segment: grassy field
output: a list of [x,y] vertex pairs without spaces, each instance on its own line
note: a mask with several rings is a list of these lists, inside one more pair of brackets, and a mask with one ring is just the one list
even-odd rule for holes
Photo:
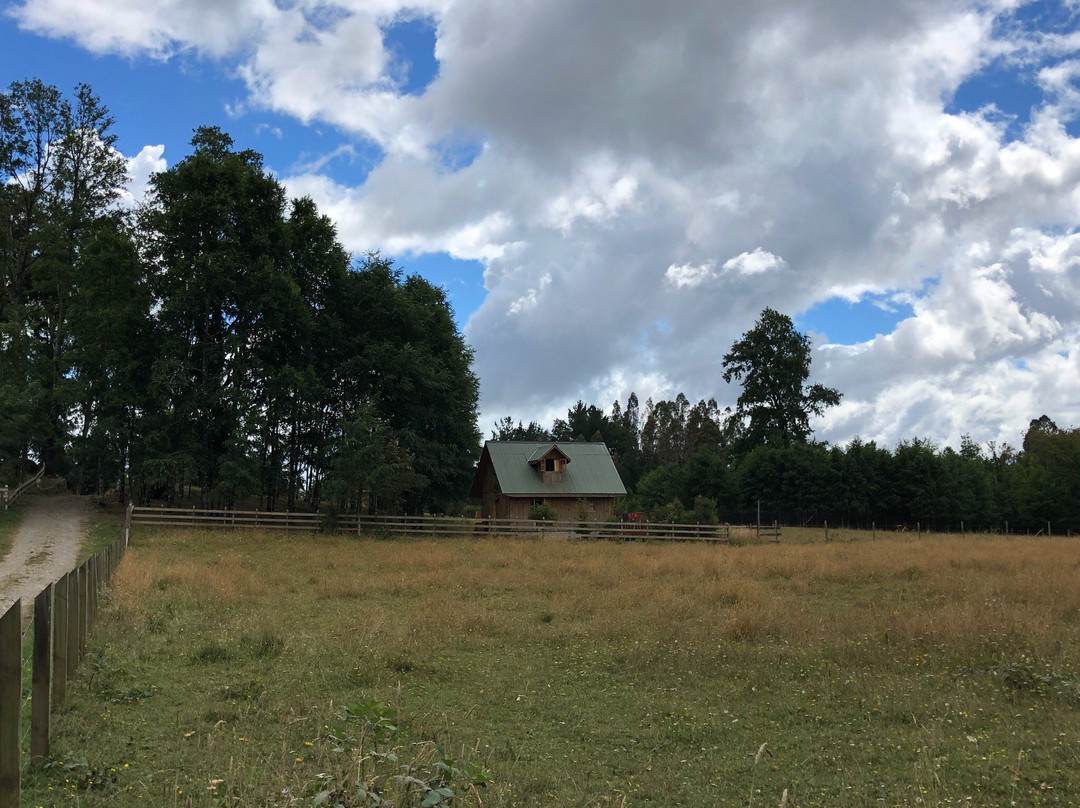
[[480,806],[580,805],[777,806],[787,790],[787,806],[1076,806],[1080,797],[1080,546],[1076,539],[881,538],[874,542],[726,547],[493,540],[373,541],[331,536],[142,531],[134,537],[73,694],[54,720],[56,758],[24,784],[24,805],[137,806],[375,806],[393,794],[395,804],[446,804]]

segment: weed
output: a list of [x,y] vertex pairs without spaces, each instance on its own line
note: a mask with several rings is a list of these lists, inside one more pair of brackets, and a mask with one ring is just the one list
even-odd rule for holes
[[254,658],[259,659],[268,659],[276,657],[282,652],[285,647],[285,639],[278,634],[269,630],[265,630],[255,639],[245,637],[244,640],[249,647]]
[[191,660],[192,664],[208,664],[226,662],[234,658],[234,652],[229,648],[221,644],[214,641],[208,641],[197,647],[191,654]]

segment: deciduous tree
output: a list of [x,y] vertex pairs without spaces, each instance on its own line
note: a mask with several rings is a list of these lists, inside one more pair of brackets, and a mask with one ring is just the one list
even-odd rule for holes
[[753,327],[738,339],[723,359],[724,381],[740,380],[743,389],[737,400],[736,416],[746,420],[747,428],[743,439],[745,446],[805,442],[811,434],[809,416],[822,414],[826,408],[839,404],[841,395],[837,390],[817,384],[806,386],[811,364],[811,346],[809,338],[796,330],[790,317],[766,307]]

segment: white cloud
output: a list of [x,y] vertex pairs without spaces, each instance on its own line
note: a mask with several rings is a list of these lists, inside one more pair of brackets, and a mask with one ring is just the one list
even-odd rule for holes
[[163,156],[165,148],[164,144],[144,146],[135,157],[126,158],[128,179],[128,184],[122,195],[121,202],[126,207],[133,207],[144,200],[149,185],[152,173],[166,171],[167,163]]
[[[820,422],[822,437],[839,441],[857,434],[890,442],[907,437],[1009,439],[1043,411],[1063,424],[1080,423],[1080,234],[1080,142],[1066,127],[1080,111],[1076,82],[1080,34],[1026,31],[1011,21],[1014,0],[920,0],[621,3],[616,16],[607,7],[564,0],[528,4],[475,0],[341,2],[333,15],[318,1],[243,0],[236,4],[26,0],[13,11],[23,26],[44,34],[71,37],[96,52],[207,54],[245,78],[252,93],[244,105],[329,124],[380,144],[387,156],[361,187],[345,187],[314,165],[286,180],[291,192],[312,194],[354,252],[379,247],[389,254],[440,250],[484,262],[487,299],[468,321],[487,412],[527,419],[560,411],[581,396],[605,405],[631,391],[733,400],[738,392],[721,384],[720,356],[766,305],[794,315],[831,296],[889,292],[914,310],[889,333],[856,345],[816,351],[814,373],[846,394],[844,403]],[[944,111],[962,82],[986,68],[1022,70],[1045,92],[1026,125],[1015,126],[991,108],[952,115]],[[390,19],[429,14],[437,26],[438,76],[420,96],[403,96],[380,32]],[[462,131],[485,145],[473,163],[456,172],[439,163],[438,144]]]
[[672,263],[665,272],[666,279],[675,286],[681,288],[693,288],[700,285],[715,276],[715,265],[712,261],[697,265],[689,264],[676,265]]
[[725,262],[722,268],[744,275],[756,275],[774,270],[785,268],[787,263],[781,258],[762,248],[758,248],[751,252],[745,252]]

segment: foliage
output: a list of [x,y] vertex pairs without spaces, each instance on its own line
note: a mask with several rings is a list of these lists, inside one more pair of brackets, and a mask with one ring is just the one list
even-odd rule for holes
[[545,520],[549,521],[554,520],[556,515],[554,510],[550,504],[545,502],[531,504],[528,513],[528,518],[532,520]]
[[741,381],[742,389],[737,401],[736,416],[748,421],[743,441],[748,446],[806,441],[811,433],[808,416],[822,414],[826,408],[839,404],[841,394],[834,389],[815,384],[807,388],[805,383],[809,375],[811,346],[809,337],[796,331],[790,317],[766,307],[753,327],[738,339],[723,359],[724,382]]
[[715,500],[711,498],[699,495],[694,500],[693,508],[689,514],[689,519],[691,523],[705,525],[715,525],[718,523],[717,510],[717,504]]
[[534,421],[530,421],[528,425],[523,425],[520,420],[515,424],[510,416],[506,416],[495,423],[495,428],[491,434],[491,440],[500,441],[545,441],[552,440],[551,433],[546,430]]
[[37,79],[13,82],[0,96],[0,477],[12,483],[19,475],[21,464],[32,453],[43,460],[48,474],[65,472],[70,410],[80,398],[79,382],[73,378],[70,355],[72,343],[68,310],[85,282],[84,248],[101,220],[115,215],[112,206],[125,182],[127,166],[115,146],[112,117],[87,85],[78,85],[71,99]]
[[0,480],[16,482],[32,458],[43,459],[48,473],[64,473],[75,490],[103,497],[113,487],[122,499],[192,498],[207,506],[317,507],[326,495],[340,508],[381,500],[380,507],[418,511],[459,502],[467,491],[479,436],[476,426],[478,381],[444,292],[418,276],[407,276],[375,252],[354,263],[338,241],[334,226],[308,198],[289,200],[256,151],[236,149],[230,136],[214,126],[196,129],[190,155],[151,179],[150,200],[133,219],[115,208],[127,172],[111,132],[112,118],[90,89],[81,84],[70,101],[54,88],[36,80],[13,83],[0,100]]
[[677,496],[669,502],[653,509],[650,513],[650,520],[654,522],[661,522],[684,523],[688,523],[688,514],[681,500]]

